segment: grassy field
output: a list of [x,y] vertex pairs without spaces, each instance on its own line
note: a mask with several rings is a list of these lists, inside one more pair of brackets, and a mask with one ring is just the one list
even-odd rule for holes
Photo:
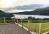
[[[40,30],[40,33],[42,34],[42,33],[47,32],[49,31],[49,23],[23,23],[23,26],[27,27],[29,29],[29,31],[31,31],[31,32],[36,32],[39,33],[39,30]],[[41,26],[40,25],[41,24]],[[41,28],[40,28],[41,27]]]

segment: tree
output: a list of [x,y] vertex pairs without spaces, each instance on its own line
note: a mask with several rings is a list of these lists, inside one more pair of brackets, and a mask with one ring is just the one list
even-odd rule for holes
[[31,23],[33,19],[30,15],[28,18],[28,22],[30,22]]

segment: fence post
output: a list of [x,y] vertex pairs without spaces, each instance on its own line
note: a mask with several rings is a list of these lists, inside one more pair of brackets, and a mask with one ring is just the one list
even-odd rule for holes
[[17,22],[18,24],[18,20],[17,18]]
[[4,18],[4,24],[5,22],[5,16]]
[[22,29],[23,29],[23,25],[22,20],[21,18]]
[[41,34],[41,24],[43,23],[40,23],[39,26],[39,34]]
[[[29,19],[27,19],[28,23],[29,26],[30,21],[29,23]],[[30,26],[27,27],[30,29]],[[28,31],[30,31],[29,29]]]

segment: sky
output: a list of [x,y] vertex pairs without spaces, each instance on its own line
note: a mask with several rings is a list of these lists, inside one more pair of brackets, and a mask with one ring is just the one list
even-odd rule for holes
[[43,7],[49,6],[49,0],[0,0],[0,9],[4,10],[10,8],[18,6],[20,6],[32,4],[43,4]]
[[19,6],[31,4],[49,4],[49,0],[0,0],[0,8],[9,8],[10,7]]

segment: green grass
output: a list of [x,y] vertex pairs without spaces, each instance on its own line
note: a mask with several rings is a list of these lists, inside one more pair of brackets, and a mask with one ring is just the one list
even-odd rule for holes
[[[39,27],[40,23],[23,23],[23,27],[24,26],[26,27],[30,30],[28,31],[35,32],[39,33]],[[49,30],[49,23],[42,23],[41,25],[41,29],[40,30],[41,34],[45,32],[48,32]]]
[[46,32],[48,32],[49,30],[49,23],[42,23],[41,28],[41,33]]

